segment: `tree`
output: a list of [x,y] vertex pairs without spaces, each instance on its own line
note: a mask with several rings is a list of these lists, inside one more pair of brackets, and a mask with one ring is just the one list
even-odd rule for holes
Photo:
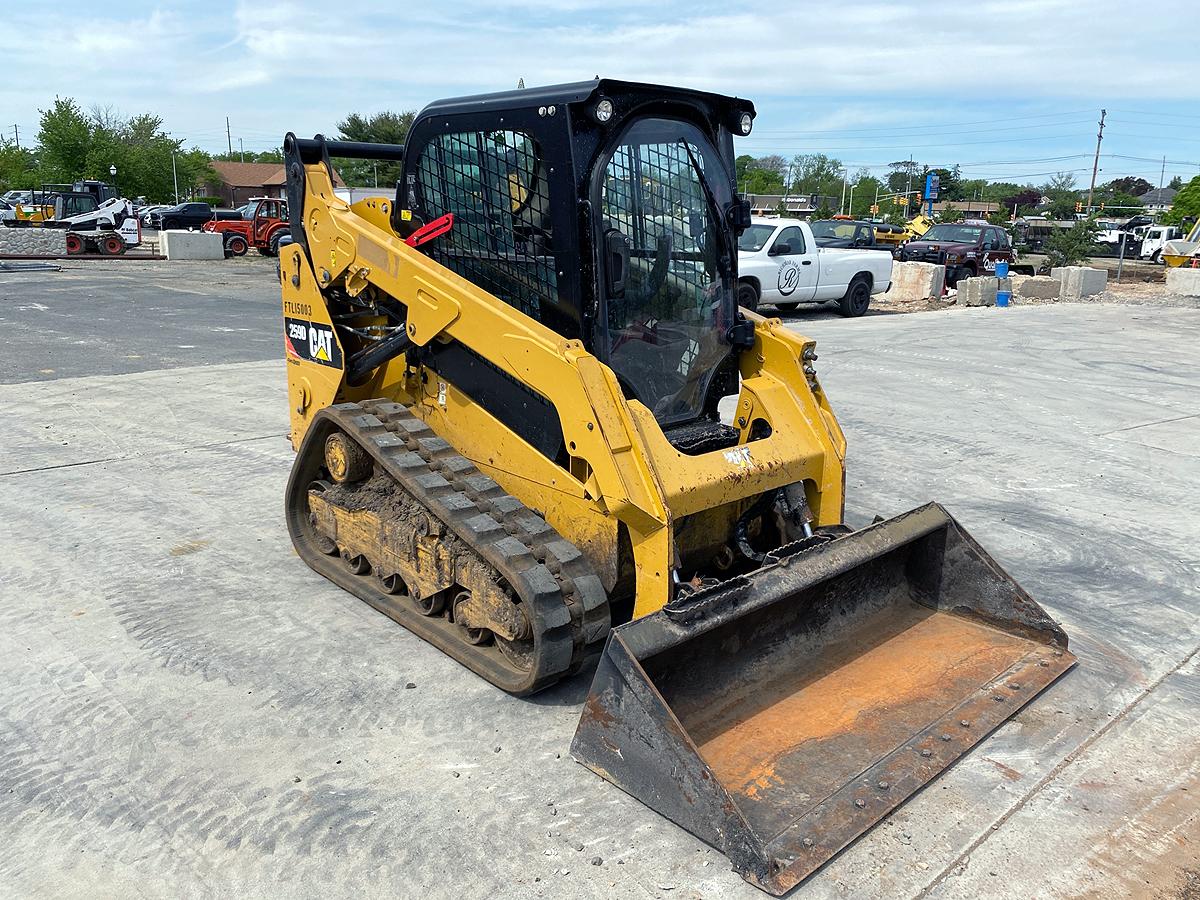
[[1025,188],[997,199],[1010,213],[1016,207],[1018,214],[1034,210],[1041,203],[1042,192],[1034,188]]
[[757,158],[747,156],[739,157],[735,162],[738,174],[738,185],[741,192],[749,194],[783,194],[785,190],[784,175],[787,165],[782,156],[774,155]]
[[819,205],[812,215],[812,221],[829,219],[834,215],[834,211],[829,205],[825,197],[822,197]]
[[1163,218],[1164,223],[1171,224],[1179,224],[1186,218],[1194,220],[1200,216],[1200,176],[1196,176],[1184,186],[1181,187],[1175,196],[1171,207]]
[[282,148],[256,152],[252,151],[239,151],[220,153],[211,157],[215,161],[259,163],[270,163],[283,164],[283,157]]
[[1172,189],[1178,190],[1183,187],[1183,181],[1181,176],[1175,175],[1166,186]]
[[0,137],[0,191],[15,189],[34,189],[39,187],[36,170],[36,158],[29,148],[17,148],[14,142],[9,142]]
[[948,204],[941,213],[938,218],[940,222],[957,222],[961,221],[965,218],[964,213],[952,204]]
[[884,185],[881,180],[869,174],[869,170],[861,169],[854,178],[855,189],[853,193],[850,214],[856,218],[869,218],[872,214],[870,208],[875,201],[876,196],[883,191]]
[[1069,229],[1056,229],[1046,241],[1044,247],[1048,265],[1052,268],[1075,265],[1088,259],[1095,245],[1095,239],[1098,229],[1094,218],[1090,218],[1078,221]]
[[[337,125],[340,140],[400,145],[404,143],[417,113],[412,110],[400,112],[385,111],[366,116],[358,113],[351,113]],[[336,158],[331,160],[347,185],[356,186],[394,186],[400,175],[401,163],[388,161],[356,160]]]
[[792,161],[793,191],[802,194],[816,194],[826,196],[840,196],[845,176],[843,164],[838,160],[821,153],[796,155]]
[[1114,192],[1118,192],[1135,197],[1139,197],[1153,189],[1154,185],[1143,178],[1132,176],[1127,176],[1109,181],[1107,187]]
[[37,137],[40,175],[44,181],[61,182],[71,181],[82,176],[91,146],[92,130],[88,120],[73,99],[56,97],[53,106],[48,110],[41,111],[40,125]]
[[922,169],[921,164],[908,160],[902,160],[888,164],[889,173],[886,180],[890,192],[900,192],[910,189],[920,189],[918,183]]

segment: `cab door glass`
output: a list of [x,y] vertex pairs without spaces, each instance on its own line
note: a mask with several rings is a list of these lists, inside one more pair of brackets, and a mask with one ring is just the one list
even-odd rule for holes
[[719,255],[730,253],[724,223],[717,218],[732,200],[729,178],[716,148],[698,128],[683,121],[650,117],[638,120],[623,133],[597,172],[600,244],[606,257],[601,355],[615,371],[626,393],[645,404],[663,425],[694,419],[702,413],[710,378],[731,351],[725,337],[736,312],[730,273]]

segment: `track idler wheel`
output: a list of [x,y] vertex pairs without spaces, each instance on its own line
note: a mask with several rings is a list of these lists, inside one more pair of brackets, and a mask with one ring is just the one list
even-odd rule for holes
[[372,568],[370,562],[364,555],[358,554],[352,554],[347,550],[342,550],[340,554],[352,573],[356,575],[366,575],[370,573]]
[[325,464],[333,481],[340,484],[351,483],[365,479],[372,473],[373,465],[370,455],[358,444],[341,431],[334,431],[325,441]]
[[472,645],[479,645],[485,643],[491,635],[491,631],[486,628],[471,627],[465,624],[465,612],[471,600],[471,594],[467,591],[460,591],[455,597],[453,605],[453,617],[456,624],[458,624],[465,640]]

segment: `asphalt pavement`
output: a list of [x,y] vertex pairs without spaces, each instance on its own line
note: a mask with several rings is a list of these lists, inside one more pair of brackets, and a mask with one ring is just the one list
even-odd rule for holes
[[[303,566],[290,547],[281,508],[291,458],[276,290],[268,261],[203,267],[148,263],[145,279],[120,264],[0,277],[0,321],[9,337],[0,380],[0,415],[9,435],[0,476],[0,836],[0,897],[764,897],[729,871],[725,858],[573,762],[567,750],[587,687],[586,675],[525,701],[506,696]],[[957,310],[846,320],[802,313],[789,321],[818,340],[818,370],[849,438],[847,519],[858,524],[938,499],[1065,628],[1081,663],[1007,724],[793,893],[793,898],[1195,897],[1200,875],[1200,575],[1196,486],[1200,481],[1200,310],[1094,304]]]

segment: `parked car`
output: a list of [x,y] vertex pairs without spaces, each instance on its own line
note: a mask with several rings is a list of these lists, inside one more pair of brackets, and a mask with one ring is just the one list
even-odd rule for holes
[[802,303],[838,302],[841,313],[849,317],[861,316],[868,310],[871,296],[886,291],[891,283],[892,260],[888,254],[873,251],[819,247],[809,224],[803,220],[754,218],[739,240],[739,305],[754,311],[761,304],[770,304],[782,311],[792,311]]
[[843,219],[830,219],[811,222],[811,228],[818,247],[872,249],[877,248],[876,228],[871,222]]
[[150,213],[150,226],[165,230],[178,229],[198,228],[214,218],[213,208],[204,202],[185,202],[176,205],[167,207]]
[[16,212],[14,207],[4,200],[0,200],[0,221],[14,221],[16,218]]
[[930,228],[919,240],[908,241],[897,250],[895,255],[898,260],[927,262],[944,265],[946,269],[946,285],[953,285],[963,278],[973,277],[985,272],[994,272],[997,262],[1003,260],[1013,264],[1015,257],[1007,231],[996,226],[949,223],[939,223]]
[[227,256],[242,256],[253,246],[262,256],[277,256],[280,244],[290,233],[286,201],[273,198],[262,198],[252,204],[254,208],[248,219],[226,220],[213,220],[203,225],[203,231],[224,234],[224,245]]

